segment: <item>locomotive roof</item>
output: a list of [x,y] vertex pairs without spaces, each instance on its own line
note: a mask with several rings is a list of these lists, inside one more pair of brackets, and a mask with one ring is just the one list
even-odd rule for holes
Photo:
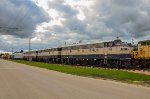
[[49,48],[36,50],[32,50],[29,52],[33,53],[31,52],[42,51],[40,52],[44,51],[48,50],[46,51],[53,50],[51,51],[60,50],[60,48],[74,47],[78,47],[76,46],[81,47],[82,45],[82,48],[87,48],[88,47],[89,48],[93,46],[99,48],[99,47],[103,47],[106,43],[107,46],[109,43],[109,46],[118,46],[122,45],[126,46],[126,45],[130,46],[131,43],[123,42],[119,39],[117,39],[113,41],[103,42],[96,42],[92,43],[94,42],[90,43],[92,42],[81,43],[69,45],[64,46],[56,48]]
[[116,45],[116,46],[119,45],[127,45],[132,43],[123,42],[119,39],[117,39],[113,41],[103,42],[96,42],[92,43],[94,42],[90,43],[92,42],[80,43],[74,44],[62,46],[63,47],[67,47],[78,46],[91,45],[101,44],[108,43],[112,43]]
[[150,40],[146,40],[142,41],[139,41],[139,43],[146,42],[150,42]]
[[143,40],[145,41],[140,41],[139,44],[146,45],[150,45],[150,40]]

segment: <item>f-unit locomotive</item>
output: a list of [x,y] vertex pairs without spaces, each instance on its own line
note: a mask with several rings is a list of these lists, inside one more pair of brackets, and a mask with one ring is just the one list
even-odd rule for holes
[[116,39],[116,40],[108,42],[96,43],[85,44],[81,43],[73,45],[63,46],[64,47],[46,49],[33,51],[27,52],[24,53],[24,59],[28,60],[44,62],[59,63],[69,64],[76,65],[81,65],[103,66],[122,67],[127,67],[131,66],[130,62],[132,58],[133,57],[131,53],[132,49],[131,43],[123,42],[119,39]]

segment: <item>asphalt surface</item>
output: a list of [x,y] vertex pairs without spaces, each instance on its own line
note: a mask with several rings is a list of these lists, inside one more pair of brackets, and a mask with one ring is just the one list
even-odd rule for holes
[[11,62],[4,60],[0,60],[0,99],[150,99],[150,88],[134,85],[126,84],[118,82],[106,80],[96,79],[84,77],[76,76],[68,74],[61,73],[40,68],[30,66],[17,63]]

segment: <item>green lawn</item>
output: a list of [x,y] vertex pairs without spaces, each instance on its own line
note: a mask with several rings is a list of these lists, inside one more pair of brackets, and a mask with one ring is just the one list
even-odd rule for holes
[[34,66],[42,68],[46,68],[47,69],[61,72],[71,74],[83,76],[97,77],[104,78],[112,79],[121,81],[130,82],[145,82],[150,83],[150,75],[141,74],[128,72],[126,71],[111,69],[98,68],[82,67],[73,66],[58,64],[50,64],[38,62],[32,62],[20,60],[11,60],[11,61],[20,63]]

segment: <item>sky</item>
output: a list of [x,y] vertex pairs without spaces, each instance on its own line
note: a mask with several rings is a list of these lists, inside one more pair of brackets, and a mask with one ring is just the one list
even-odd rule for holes
[[117,36],[121,39],[127,42],[132,42],[132,38],[136,44],[138,41],[150,39],[150,24],[149,26],[150,20],[150,0],[1,0],[0,5],[0,14],[1,12],[0,21],[0,50],[12,51],[12,47],[15,51],[24,50],[28,50],[28,46],[29,38],[31,39],[31,50],[39,49],[57,47],[63,46],[65,43],[70,44],[78,42],[81,40],[84,42],[95,41],[103,42],[104,41],[109,41],[114,40]]

